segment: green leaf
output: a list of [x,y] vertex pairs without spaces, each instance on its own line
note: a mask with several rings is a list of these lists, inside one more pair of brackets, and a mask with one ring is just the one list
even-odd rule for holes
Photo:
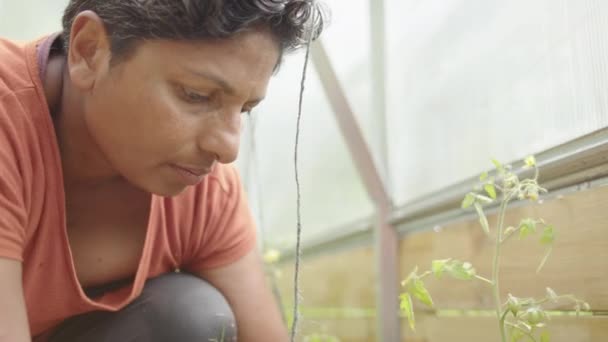
[[543,331],[540,336],[540,342],[550,342],[550,336],[548,331]]
[[534,156],[531,155],[526,158],[525,159],[525,165],[528,167],[534,167],[536,165],[536,161]]
[[491,160],[497,171],[501,174],[503,174],[505,171],[505,169],[503,165],[495,159],[493,159]]
[[466,194],[464,199],[463,199],[461,207],[464,209],[465,209],[471,206],[475,201],[475,194],[471,193],[467,193],[469,194]]
[[548,225],[544,227],[543,232],[540,239],[541,244],[546,245],[550,245],[554,242],[555,238],[555,235],[554,228],[552,225]]
[[490,233],[489,224],[487,218],[484,213],[482,207],[479,203],[475,203],[474,205],[476,210],[479,217],[479,221],[485,233],[488,234]]
[[522,220],[519,225],[519,238],[522,239],[526,237],[532,233],[536,233],[536,222],[533,220],[529,218]]
[[412,284],[411,284],[409,289],[411,293],[423,303],[430,307],[433,307],[433,302],[431,297],[428,291],[425,287],[423,281],[418,278],[414,280]]
[[415,318],[413,310],[412,301],[411,297],[409,293],[404,293],[400,295],[400,307],[401,311],[405,314],[408,321],[410,327],[412,331],[415,331]]
[[497,197],[495,188],[494,184],[485,184],[484,188],[486,192],[492,199],[496,199]]
[[483,182],[484,181],[488,178],[488,172],[484,172],[480,175],[479,180]]
[[440,260],[433,260],[432,263],[432,271],[437,278],[441,277],[446,267],[446,264],[452,260],[450,259],[444,259]]
[[446,266],[446,272],[451,276],[457,279],[464,280],[470,280],[475,276],[476,272],[472,265],[468,262],[464,262],[456,260],[454,260],[447,265]]

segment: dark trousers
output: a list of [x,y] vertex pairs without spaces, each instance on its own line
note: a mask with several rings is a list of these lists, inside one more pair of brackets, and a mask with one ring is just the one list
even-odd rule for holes
[[48,341],[51,342],[188,342],[192,341],[219,342],[236,341],[236,326],[233,312],[223,295],[214,287],[197,277],[183,273],[170,273],[147,281],[140,297],[119,312],[92,312],[70,318],[60,325]]

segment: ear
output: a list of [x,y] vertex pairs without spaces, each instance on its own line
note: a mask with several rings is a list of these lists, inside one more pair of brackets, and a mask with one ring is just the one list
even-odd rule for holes
[[77,87],[83,90],[89,90],[93,88],[98,77],[107,69],[111,55],[110,45],[104,23],[98,15],[91,11],[83,11],[77,15],[72,24],[70,38],[67,62],[70,77],[73,84]]

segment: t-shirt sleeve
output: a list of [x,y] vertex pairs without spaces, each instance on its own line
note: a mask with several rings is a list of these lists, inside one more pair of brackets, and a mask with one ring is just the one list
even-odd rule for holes
[[24,194],[22,178],[20,172],[18,156],[18,151],[20,146],[18,138],[18,128],[8,116],[11,110],[20,110],[20,106],[14,105],[6,99],[0,98],[0,257],[3,257],[23,261],[23,252],[26,236],[25,229],[27,222],[27,217],[24,202]]
[[215,178],[209,181],[209,188],[206,194],[201,200],[207,209],[204,230],[199,241],[194,245],[194,249],[188,254],[192,255],[183,267],[188,270],[201,270],[215,268],[227,265],[236,261],[256,247],[256,229],[254,220],[248,203],[246,194],[240,180],[238,173],[234,167],[225,165],[218,165],[222,170],[219,175],[207,176]]

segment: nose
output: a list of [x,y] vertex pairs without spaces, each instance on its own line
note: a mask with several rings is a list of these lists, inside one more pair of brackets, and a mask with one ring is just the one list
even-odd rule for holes
[[202,129],[199,134],[198,141],[199,149],[205,152],[215,154],[217,161],[225,164],[234,162],[238,156],[240,143],[241,125],[241,115],[240,110],[237,111],[233,110],[228,113],[221,115],[213,116],[212,120],[205,120]]

